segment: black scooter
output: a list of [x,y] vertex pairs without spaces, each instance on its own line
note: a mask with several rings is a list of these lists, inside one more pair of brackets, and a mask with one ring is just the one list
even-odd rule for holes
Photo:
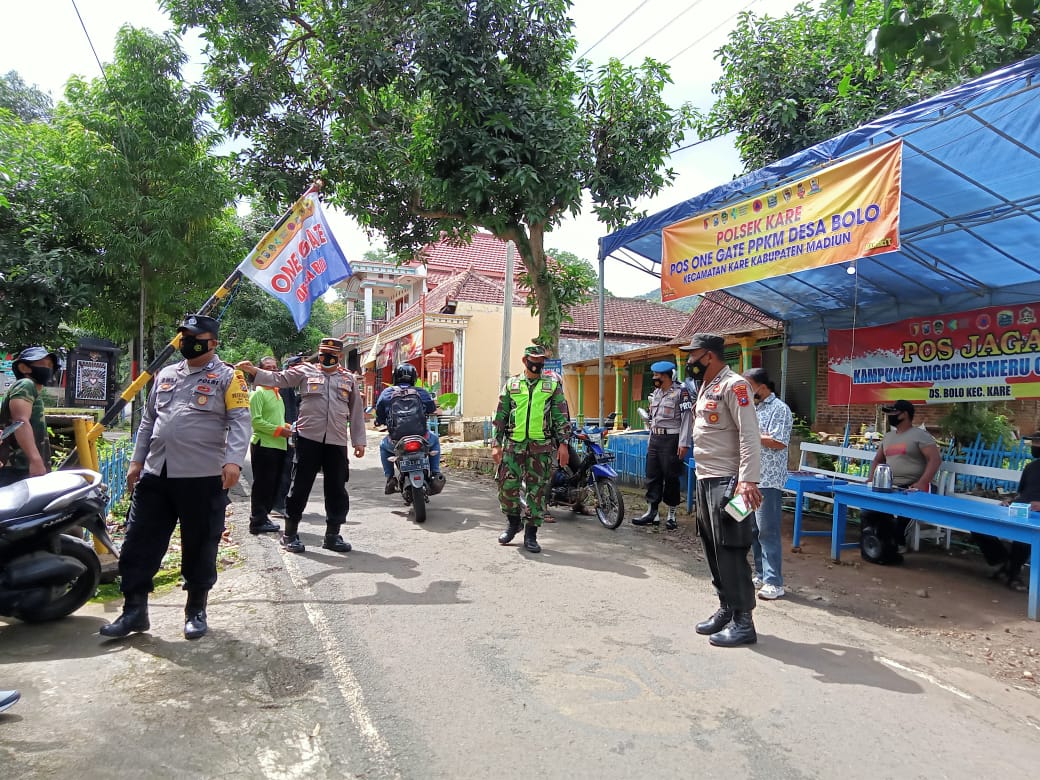
[[0,614],[32,623],[59,619],[75,612],[93,596],[101,578],[101,563],[92,545],[79,538],[83,526],[114,554],[118,555],[105,525],[107,490],[99,473],[85,469],[54,471],[42,476],[29,478],[0,489]]

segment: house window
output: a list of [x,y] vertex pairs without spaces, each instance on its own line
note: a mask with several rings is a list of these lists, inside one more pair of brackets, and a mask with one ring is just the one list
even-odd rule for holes
[[403,312],[407,305],[407,298],[400,298],[395,303],[395,316],[399,315]]

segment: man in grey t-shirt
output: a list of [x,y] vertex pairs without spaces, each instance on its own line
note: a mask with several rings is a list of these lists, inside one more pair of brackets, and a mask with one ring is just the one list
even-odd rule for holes
[[[893,483],[896,487],[926,492],[930,490],[931,482],[941,464],[939,449],[933,437],[924,430],[913,426],[914,406],[908,401],[900,399],[893,404],[882,408],[892,429],[884,437],[867,475],[871,480],[878,465],[887,464],[891,468]],[[882,564],[901,563],[903,558],[898,549],[904,545],[908,521],[885,513],[863,510],[861,514],[861,528],[864,535],[868,533],[866,529],[871,528],[881,544],[880,555],[868,554],[867,548],[861,544],[861,551],[865,560]]]

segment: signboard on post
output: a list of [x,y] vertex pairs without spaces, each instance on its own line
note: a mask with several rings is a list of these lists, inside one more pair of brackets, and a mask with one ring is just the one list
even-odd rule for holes
[[691,295],[898,250],[902,141],[896,141],[816,172],[802,181],[794,182],[745,201],[668,226],[662,232],[662,259],[661,280],[662,300],[666,302]]
[[983,308],[951,315],[907,319],[884,326],[830,331],[828,345],[828,402],[832,405],[883,403],[901,399],[925,403],[996,401],[1040,397],[1040,302]]

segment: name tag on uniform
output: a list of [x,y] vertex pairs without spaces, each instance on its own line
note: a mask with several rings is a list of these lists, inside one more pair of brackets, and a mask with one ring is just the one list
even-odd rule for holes
[[194,391],[197,393],[207,395],[211,395],[214,391],[213,386],[208,384],[199,384]]
[[307,383],[308,391],[311,392],[317,392],[321,390],[325,382],[325,377],[308,377]]
[[714,410],[718,407],[715,401],[707,400],[704,405],[705,409]]

